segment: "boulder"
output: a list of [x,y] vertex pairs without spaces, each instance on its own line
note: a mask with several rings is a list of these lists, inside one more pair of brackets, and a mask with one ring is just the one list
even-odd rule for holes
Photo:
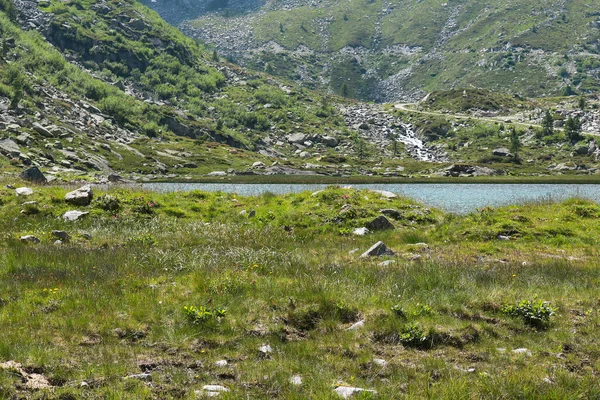
[[381,241],[380,241],[376,243],[364,253],[360,257],[363,258],[375,256],[380,256],[387,255],[392,256],[396,254],[391,250]]
[[13,140],[9,139],[2,139],[4,140],[0,140],[0,153],[2,153],[10,157],[18,157],[18,156],[21,152],[19,146]]
[[510,149],[504,148],[497,148],[493,150],[492,153],[494,156],[507,157],[511,157],[512,155],[509,150]]
[[227,176],[227,172],[223,171],[213,171],[208,174],[208,176]]
[[70,192],[65,195],[65,201],[71,204],[75,205],[86,206],[90,204],[93,197],[93,192],[91,186],[86,185],[76,190],[71,192]]
[[47,181],[46,177],[43,174],[39,169],[38,167],[34,166],[27,169],[20,174],[21,179],[26,180],[31,182],[42,183],[46,183]]
[[320,139],[321,143],[328,147],[334,147],[338,146],[338,141],[336,138],[329,136],[325,136]]
[[36,122],[32,124],[32,126],[35,131],[41,135],[45,137],[50,138],[54,137],[54,136],[47,128]]
[[75,221],[84,216],[90,213],[88,212],[84,212],[76,210],[72,210],[64,213],[62,217],[66,220],[69,221]]
[[370,231],[388,230],[392,230],[395,229],[394,225],[384,216],[382,215],[377,217],[366,225],[366,228]]
[[299,144],[303,143],[306,139],[307,136],[305,134],[301,133],[295,133],[297,134],[293,134],[287,137],[288,142],[293,143],[299,143]]
[[389,191],[381,190],[371,190],[371,192],[381,195],[383,198],[390,199],[397,198],[398,196],[394,193]]

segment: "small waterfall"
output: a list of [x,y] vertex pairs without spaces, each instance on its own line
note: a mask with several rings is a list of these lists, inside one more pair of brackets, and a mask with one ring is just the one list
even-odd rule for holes
[[397,140],[405,144],[408,152],[412,157],[420,161],[436,161],[437,157],[425,146],[422,140],[417,137],[411,125],[407,124],[401,124],[404,132],[398,133]]

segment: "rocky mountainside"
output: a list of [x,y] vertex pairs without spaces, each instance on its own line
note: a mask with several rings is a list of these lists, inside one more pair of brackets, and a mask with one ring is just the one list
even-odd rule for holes
[[[415,100],[434,90],[473,86],[537,97],[577,92],[588,93],[600,89],[600,7],[597,2],[586,0],[556,0],[540,3],[529,0],[458,0],[454,1],[428,0],[421,1],[359,0],[340,1],[326,0],[271,0],[258,7],[259,2],[219,2],[221,6],[208,9],[204,0],[186,0],[187,9],[162,0],[151,0],[146,3],[167,17],[189,35],[215,46],[221,54],[242,65],[292,79],[309,87],[323,87],[337,93],[356,98],[380,101]],[[195,11],[188,14],[188,9],[196,6]]]

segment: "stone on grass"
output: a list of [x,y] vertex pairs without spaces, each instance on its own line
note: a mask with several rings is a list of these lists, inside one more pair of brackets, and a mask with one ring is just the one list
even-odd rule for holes
[[262,345],[264,346],[260,346],[258,350],[263,354],[266,355],[270,354],[273,351],[271,346],[269,345]]
[[383,215],[377,217],[366,225],[366,228],[370,230],[370,231],[391,230],[395,229],[394,225],[384,216]]
[[386,260],[378,264],[378,266],[385,267],[393,264],[397,262],[394,260]]
[[53,230],[52,233],[53,236],[65,242],[70,240],[71,237],[70,236],[66,231],[60,230]]
[[291,377],[289,381],[290,381],[291,384],[296,385],[301,385],[303,382],[302,377],[298,375],[295,375]]
[[15,190],[16,195],[21,196],[28,196],[33,194],[34,193],[32,189],[27,187],[20,187]]
[[398,211],[394,209],[382,209],[381,208],[380,213],[386,216],[397,220],[401,218],[401,213]]
[[498,235],[497,238],[499,240],[507,241],[511,239],[510,238],[509,236],[502,235]]
[[215,177],[222,176],[227,176],[227,172],[223,171],[213,171],[208,174],[208,176],[217,176]]
[[219,360],[215,362],[215,366],[220,367],[224,367],[228,365],[228,361],[226,360]]
[[361,320],[353,324],[349,327],[348,326],[347,330],[355,330],[361,328],[365,325],[365,321],[363,320]]
[[254,210],[250,210],[248,214],[248,218],[252,218],[255,217],[256,213],[256,211]]
[[380,241],[376,243],[364,253],[360,257],[363,258],[375,256],[380,256],[387,255],[392,256],[396,254],[391,250],[381,241]]
[[69,221],[75,221],[84,216],[90,213],[88,212],[84,212],[76,210],[72,210],[64,213],[62,217],[66,220]]
[[362,392],[366,392],[370,393],[374,395],[377,393],[375,390],[365,389],[356,387],[340,386],[335,389],[336,393],[341,397],[345,399],[349,398],[356,394],[358,394]]
[[529,349],[525,348],[519,348],[512,350],[513,355],[514,354],[521,354],[523,355],[532,356],[532,352]]
[[24,235],[26,236],[21,236],[20,239],[21,242],[30,243],[39,243],[41,242],[40,239],[39,239],[33,235]]
[[46,183],[47,181],[46,177],[43,174],[39,169],[38,167],[34,166],[27,169],[20,174],[20,177],[24,180],[32,182],[41,183]]
[[86,206],[90,204],[93,197],[93,192],[91,186],[86,185],[82,187],[66,194],[65,197],[66,202],[70,203],[75,205]]
[[382,359],[375,358],[374,360],[373,358],[373,363],[379,366],[384,367],[388,365],[388,362],[386,360]]
[[123,379],[135,379],[145,381],[152,381],[152,375],[147,373],[143,373],[141,374],[135,374],[127,376]]
[[510,152],[510,150],[506,148],[497,148],[493,150],[492,153],[494,156],[507,157],[511,157],[512,155]]
[[369,229],[365,227],[361,227],[359,228],[355,228],[352,233],[355,235],[359,236],[363,236],[369,234]]
[[205,385],[202,389],[203,390],[199,390],[195,391],[196,396],[207,397],[216,397],[220,395],[222,393],[231,391],[229,389],[223,386],[219,385]]

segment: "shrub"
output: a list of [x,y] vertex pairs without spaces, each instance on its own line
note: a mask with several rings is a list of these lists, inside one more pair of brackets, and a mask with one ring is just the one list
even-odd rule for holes
[[184,306],[184,313],[188,321],[194,324],[202,324],[211,320],[220,320],[225,317],[227,313],[227,309],[214,309],[210,310],[203,306],[198,307],[192,306]]
[[513,305],[505,305],[502,309],[503,312],[510,315],[521,317],[526,324],[538,328],[547,328],[550,323],[551,318],[556,314],[556,310],[548,301],[543,301],[533,302],[529,300],[523,300]]

